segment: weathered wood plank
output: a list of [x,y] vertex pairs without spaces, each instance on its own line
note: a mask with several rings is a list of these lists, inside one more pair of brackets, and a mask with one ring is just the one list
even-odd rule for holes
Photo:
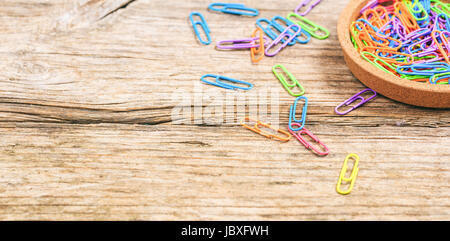
[[[419,134],[415,127],[379,127],[369,129],[358,127],[312,127],[330,146],[333,151],[329,157],[319,158],[306,151],[295,142],[284,144],[270,141],[236,127],[225,128],[205,127],[196,129],[180,126],[107,125],[33,124],[10,124],[2,123],[1,132],[10,134],[2,138],[0,163],[2,188],[0,216],[4,218],[123,219],[276,219],[301,219],[448,219],[448,173],[448,149],[441,148],[439,136],[447,136],[450,132],[440,133],[440,129],[430,129],[430,137],[405,137],[402,132],[412,136]],[[350,196],[343,197],[336,194],[334,188],[343,156],[357,149],[361,157],[361,169],[355,190]],[[412,156],[410,150],[415,150]]]

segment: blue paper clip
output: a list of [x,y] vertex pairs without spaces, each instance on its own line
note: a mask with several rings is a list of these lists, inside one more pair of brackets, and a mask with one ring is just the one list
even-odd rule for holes
[[[345,115],[358,108],[371,100],[377,96],[377,93],[373,90],[368,88],[358,93],[338,106],[335,108],[335,112],[340,115]],[[355,101],[360,100],[361,102],[352,107],[348,110],[344,112],[340,112],[339,109],[344,106],[348,106],[355,102]],[[374,93],[375,94],[366,99],[361,95],[366,92],[367,92],[370,91]]]
[[[297,97],[293,105],[290,106],[289,125],[289,129],[291,129],[293,131],[299,131],[303,129],[305,125],[306,121],[308,104],[308,98],[303,96]],[[299,99],[300,101],[302,98],[305,102],[305,103],[302,110],[302,118],[299,120],[296,119],[296,113]],[[298,128],[294,128],[293,125],[294,123],[298,123],[294,126],[299,126]]]
[[[198,39],[202,44],[207,45],[211,44],[212,41],[209,32],[210,34],[210,31],[205,19],[202,14],[201,14],[197,12],[192,12],[189,17],[190,20],[194,29],[196,35]],[[202,40],[200,34],[198,30],[197,25],[200,25],[205,33],[206,36],[208,40],[206,41]],[[194,21],[193,16],[197,16],[200,17],[201,21]]]
[[[283,17],[279,16],[276,16],[272,18],[271,22],[273,27],[275,27],[278,31],[282,32],[289,26],[293,24],[291,21]],[[299,33],[295,39],[298,43],[305,44],[306,44],[311,40],[311,36],[309,33],[302,29],[300,35]],[[284,26],[277,22],[278,21],[282,21],[285,26]],[[304,36],[303,40],[302,40],[301,36],[303,35]]]
[[[257,18],[256,25],[259,27],[263,30],[265,34],[273,40],[277,37],[277,34],[270,28],[272,27],[274,28],[271,21],[265,18],[259,18],[258,20]],[[267,27],[263,27],[262,23],[264,22],[267,23],[268,26]]]
[[[231,90],[237,90],[235,89],[245,90],[249,90],[253,88],[253,84],[246,82],[226,77],[210,74],[208,74],[203,76],[202,75],[201,79],[204,83],[223,88]],[[224,81],[245,85],[249,86],[247,87],[243,87],[229,84],[222,82]],[[204,80],[209,77],[210,78],[214,78],[215,82]]]
[[[280,34],[285,30],[281,30],[276,27],[272,21],[265,18],[260,18],[256,20],[256,25],[262,29],[267,36],[273,40],[278,39],[276,38],[280,35],[273,31],[273,29],[280,33]],[[297,41],[293,40],[287,45],[291,46],[295,45]],[[264,23],[262,22],[267,23],[267,27],[263,27],[262,23]],[[287,41],[283,38],[281,42],[284,43]]]
[[[211,3],[208,8],[213,11],[217,11],[228,14],[250,16],[254,17],[259,15],[259,11],[256,9],[246,7],[244,4],[223,3]],[[216,7],[220,7],[221,8],[216,8]]]

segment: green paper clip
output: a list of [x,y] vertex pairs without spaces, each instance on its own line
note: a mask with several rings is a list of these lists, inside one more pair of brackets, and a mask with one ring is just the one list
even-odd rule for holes
[[[278,65],[273,66],[272,70],[275,75],[284,87],[289,94],[295,97],[297,97],[301,96],[305,94],[305,90],[304,88],[292,74],[282,65],[278,64]],[[292,82],[293,83],[288,82],[283,74],[283,73],[276,72],[279,67],[287,76]],[[296,86],[297,87],[299,88],[301,92],[299,93],[294,93],[293,90]]]
[[313,37],[321,40],[326,39],[329,37],[330,33],[327,29],[317,24],[306,18],[294,13],[290,13],[287,17],[291,22],[295,23],[301,27],[301,28],[312,35]]
[[438,14],[444,14],[448,16],[450,13],[450,8],[449,4],[447,4],[437,0],[431,0],[432,3],[436,3],[435,4],[432,8],[431,6],[431,10]]
[[[441,85],[446,84],[450,84],[450,74],[448,72],[444,73],[436,74],[430,77],[430,83],[435,84],[439,84]],[[446,82],[437,82],[444,79],[448,79],[448,81]]]
[[[408,9],[411,13],[413,17],[414,17],[416,21],[424,21],[428,19],[429,17],[429,15],[427,11],[423,6],[418,0],[415,0],[413,4],[413,2],[408,2],[404,1],[404,2]],[[417,6],[418,10],[415,9]],[[420,16],[418,17],[417,15],[419,14]]]

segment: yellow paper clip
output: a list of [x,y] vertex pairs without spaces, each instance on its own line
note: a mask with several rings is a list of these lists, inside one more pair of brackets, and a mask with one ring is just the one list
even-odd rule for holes
[[[346,157],[346,158],[343,165],[336,188],[337,192],[340,194],[345,195],[349,194],[352,190],[358,174],[359,169],[358,164],[359,166],[359,156],[355,154],[351,154]],[[352,157],[355,161],[353,167],[353,169],[350,177],[348,178],[345,177],[348,167],[348,162]],[[341,186],[343,182],[348,183],[350,183],[350,187],[346,190],[345,191],[341,190]]]

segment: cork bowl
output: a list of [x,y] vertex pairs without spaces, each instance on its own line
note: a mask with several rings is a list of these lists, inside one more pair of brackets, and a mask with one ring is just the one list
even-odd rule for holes
[[[346,63],[356,78],[358,78],[364,85],[389,98],[400,102],[416,106],[435,108],[450,108],[450,85],[436,85],[411,81],[394,76],[379,69],[362,59],[358,51],[354,48],[350,38],[349,29],[350,24],[358,18],[360,14],[360,10],[367,4],[369,0],[351,0],[341,14],[338,23],[338,38],[343,51]],[[450,2],[450,0],[445,0],[442,2]]]

